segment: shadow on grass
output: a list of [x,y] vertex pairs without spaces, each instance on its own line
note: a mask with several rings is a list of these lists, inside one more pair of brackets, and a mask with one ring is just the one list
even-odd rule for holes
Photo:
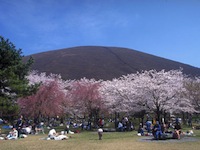
[[200,139],[193,137],[184,137],[179,140],[177,139],[170,139],[160,140],[156,140],[152,137],[142,137],[138,140],[141,142],[170,142],[171,144],[171,142],[175,143],[188,142],[193,142],[200,141]]

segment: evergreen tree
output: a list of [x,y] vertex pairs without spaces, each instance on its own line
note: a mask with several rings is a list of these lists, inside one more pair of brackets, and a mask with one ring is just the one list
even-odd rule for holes
[[26,79],[26,75],[28,74],[30,67],[33,62],[33,59],[31,58],[25,63],[23,63],[22,58],[23,58],[21,49],[16,49],[16,48],[13,43],[11,43],[8,39],[4,39],[4,37],[0,36],[0,117],[6,117],[15,115],[17,113],[18,107],[16,101],[18,97],[22,97],[23,96],[28,95],[31,93],[31,89],[33,88],[28,85],[28,80]]

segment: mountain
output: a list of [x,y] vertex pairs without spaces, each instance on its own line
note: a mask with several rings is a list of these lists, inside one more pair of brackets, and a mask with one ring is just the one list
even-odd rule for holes
[[24,57],[24,62],[31,56],[32,56],[35,62],[32,66],[32,70],[37,70],[40,72],[46,72],[47,74],[52,73],[57,74],[61,74],[63,79],[79,79],[85,77],[89,79],[93,78],[97,80],[99,79],[108,80],[132,73],[140,72],[144,70],[148,70],[155,69],[158,71],[164,69],[167,71],[170,70],[183,68],[183,73],[192,76],[200,76],[200,68],[198,68],[185,64],[167,59],[159,57],[145,53],[130,49],[124,48],[114,47],[92,46],[79,46],[81,47],[76,47],[49,51],[35,54],[28,56]]

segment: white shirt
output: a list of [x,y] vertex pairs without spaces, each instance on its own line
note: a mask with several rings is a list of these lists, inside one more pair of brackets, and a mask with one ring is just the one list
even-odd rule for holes
[[99,128],[98,131],[100,133],[104,132],[103,131],[103,129]]
[[13,138],[17,139],[18,137],[18,132],[15,128],[15,130],[13,130]]
[[49,138],[51,136],[55,136],[56,134],[56,133],[55,129],[51,129],[48,134]]

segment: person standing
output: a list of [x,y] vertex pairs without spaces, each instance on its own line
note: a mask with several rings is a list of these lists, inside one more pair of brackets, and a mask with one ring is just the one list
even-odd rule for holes
[[99,128],[98,131],[99,140],[102,140],[103,130],[102,128]]
[[19,119],[17,121],[16,125],[16,129],[18,132],[18,137],[20,137],[22,126],[23,128],[23,116],[21,115]]
[[191,113],[188,119],[188,126],[191,127],[192,127],[192,116]]

